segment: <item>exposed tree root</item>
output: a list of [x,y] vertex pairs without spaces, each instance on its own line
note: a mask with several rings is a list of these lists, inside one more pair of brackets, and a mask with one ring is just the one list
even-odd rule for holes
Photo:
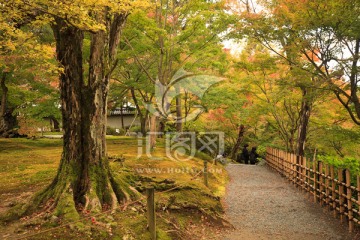
[[111,211],[112,213],[117,209],[119,205],[131,200],[138,199],[141,195],[135,188],[131,187],[124,177],[119,174],[112,175],[109,171],[103,171],[94,167],[90,172],[90,180],[89,187],[85,193],[81,196],[76,191],[76,177],[68,167],[60,167],[57,175],[49,186],[35,195],[28,204],[16,206],[7,213],[2,220],[6,223],[26,216],[31,219],[48,218],[52,215],[60,218],[65,222],[78,221],[81,214],[86,214],[99,213],[103,211]]

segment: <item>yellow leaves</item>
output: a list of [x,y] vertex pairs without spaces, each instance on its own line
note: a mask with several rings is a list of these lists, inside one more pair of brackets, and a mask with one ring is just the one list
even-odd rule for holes
[[2,43],[2,44],[1,48],[11,50],[9,51],[14,51],[16,48],[15,44],[12,42],[8,40],[6,42]]
[[68,24],[76,27],[82,30],[94,32],[107,29],[104,24],[106,13],[111,19],[110,15],[117,14],[127,14],[138,8],[143,8],[149,5],[149,0],[51,0],[37,0],[27,3],[35,12],[41,12],[41,15],[46,16],[41,18],[38,23],[48,22],[53,21],[54,18],[61,18],[67,21]]
[[[53,22],[55,18],[62,18],[70,25],[74,26],[82,30],[94,32],[104,30],[106,30],[105,21],[106,18],[111,19],[111,15],[118,14],[128,14],[136,9],[149,7],[150,3],[150,0],[34,0],[30,1],[12,0],[14,1],[1,3],[0,8],[1,13],[0,22],[3,25],[12,24],[15,22],[26,22],[30,20],[32,26],[38,27]],[[0,31],[4,28],[0,27]]]

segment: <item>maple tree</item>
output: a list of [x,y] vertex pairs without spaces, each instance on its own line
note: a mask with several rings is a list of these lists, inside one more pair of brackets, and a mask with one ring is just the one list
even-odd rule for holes
[[[258,1],[264,9],[261,11],[253,11],[243,12],[241,16],[243,25],[238,27],[244,29],[241,32],[256,39],[269,49],[289,63],[292,67],[310,74],[327,85],[326,89],[333,91],[333,92],[348,113],[353,122],[360,126],[360,100],[358,94],[358,78],[359,72],[358,67],[360,43],[359,32],[358,30],[360,25],[358,17],[360,8],[358,1],[333,0],[329,1],[307,1],[280,0],[278,1]],[[301,63],[296,59],[302,59]]]
[[211,2],[199,0],[178,2],[162,0],[155,4],[151,5],[147,12],[138,11],[131,15],[124,31],[122,58],[128,59],[121,69],[115,70],[116,78],[130,88],[133,100],[138,109],[143,133],[145,132],[145,122],[149,116],[152,123],[160,122],[158,130],[156,124],[151,124],[151,132],[163,132],[166,124],[173,125],[177,132],[181,132],[186,118],[190,111],[192,98],[187,93],[179,91],[174,101],[167,104],[172,116],[160,116],[150,115],[148,109],[143,107],[141,103],[152,104],[155,100],[154,96],[157,81],[164,88],[171,88],[176,75],[180,72],[185,70],[190,75],[209,73],[216,73],[224,71],[225,66],[220,62],[223,57],[220,42],[222,38],[219,34],[225,31],[227,19],[222,9],[222,1],[216,2]]

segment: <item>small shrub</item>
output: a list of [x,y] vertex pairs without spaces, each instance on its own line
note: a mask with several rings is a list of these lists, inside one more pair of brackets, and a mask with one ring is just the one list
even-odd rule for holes
[[125,130],[123,129],[118,129],[118,131],[117,133],[117,129],[113,128],[108,126],[106,129],[106,134],[109,135],[113,135],[117,136],[126,134],[125,133]]

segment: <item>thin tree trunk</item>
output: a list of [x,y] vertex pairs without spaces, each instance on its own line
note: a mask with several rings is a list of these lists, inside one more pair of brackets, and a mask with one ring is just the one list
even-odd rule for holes
[[144,115],[141,111],[137,98],[135,94],[135,92],[134,88],[132,88],[130,89],[131,95],[133,100],[139,116],[140,121],[140,125],[141,129],[140,130],[142,135],[145,136],[146,134],[146,120],[147,116],[146,113],[144,117]]
[[124,126],[124,122],[123,107],[123,101],[120,109],[121,122],[121,126],[123,130],[125,127]]
[[1,104],[1,110],[0,115],[3,116],[4,116],[6,111],[7,105],[7,99],[8,89],[5,83],[6,79],[6,73],[4,72],[2,73],[1,84],[2,95]]
[[55,117],[51,115],[52,116],[47,117],[50,119],[51,131],[54,132],[59,132],[60,130],[60,125],[56,118]]
[[157,137],[155,133],[157,132],[157,117],[154,115],[153,114],[150,118],[150,133],[149,137],[150,149],[153,149],[155,147],[156,143],[156,139]]
[[145,136],[146,134],[146,118],[141,118],[140,116],[140,130],[142,135]]
[[16,123],[16,118],[13,114],[14,108],[9,108],[7,104],[8,96],[8,89],[6,85],[6,77],[7,73],[3,71],[2,75],[0,85],[2,93],[1,103],[0,116],[0,135],[3,135],[3,137],[8,137],[9,135],[9,131],[11,131],[15,125]]
[[239,150],[241,142],[242,142],[245,132],[245,126],[241,124],[239,127],[238,136],[235,144],[232,150],[231,155],[231,159],[236,159],[236,155],[238,150]]
[[307,91],[304,87],[302,90],[302,104],[300,114],[300,121],[298,133],[298,140],[296,154],[300,156],[304,156],[305,150],[305,146],[307,134],[307,131],[310,118],[311,110],[311,104],[308,98],[308,93]]
[[176,97],[176,129],[178,133],[181,133],[183,130],[183,123],[182,112],[181,95],[180,96],[177,92],[178,95]]

